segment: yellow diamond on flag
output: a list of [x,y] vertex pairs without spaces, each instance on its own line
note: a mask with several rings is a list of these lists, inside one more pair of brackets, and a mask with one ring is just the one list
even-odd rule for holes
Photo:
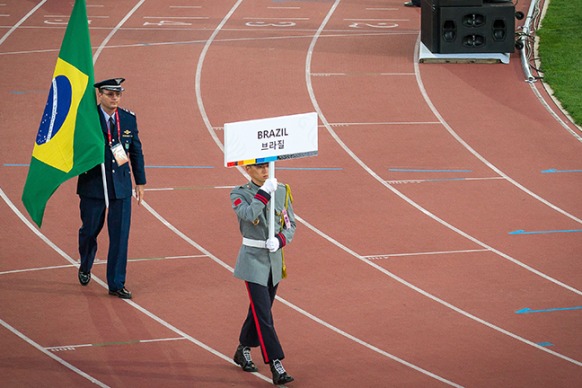
[[88,84],[88,76],[69,63],[59,58],[56,66],[50,91],[32,155],[40,161],[54,168],[67,173],[73,168],[74,160],[74,141],[78,107],[85,92]]

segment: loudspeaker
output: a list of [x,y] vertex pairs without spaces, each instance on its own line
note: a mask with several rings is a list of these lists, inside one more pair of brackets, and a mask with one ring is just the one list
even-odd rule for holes
[[456,7],[450,6],[442,7],[433,5],[434,0],[423,0],[421,14],[421,40],[431,52],[447,54],[458,53],[509,53],[515,50],[515,7],[512,2],[496,3],[485,3],[481,6],[462,6]]

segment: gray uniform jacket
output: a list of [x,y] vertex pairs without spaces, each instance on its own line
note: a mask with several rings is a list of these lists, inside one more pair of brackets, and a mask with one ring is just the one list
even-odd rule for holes
[[[270,202],[270,196],[251,181],[244,185],[236,187],[231,191],[230,197],[232,206],[238,218],[240,231],[243,237],[255,240],[268,240],[268,207],[265,203]],[[282,249],[270,254],[269,249],[252,247],[241,244],[233,276],[246,281],[267,286],[270,272],[272,276],[272,282],[275,286],[282,278]],[[275,235],[281,243],[281,248],[292,241],[296,228],[296,224],[292,206],[289,200],[287,211],[290,227],[281,226],[280,220],[286,197],[286,186],[279,183],[275,195]]]

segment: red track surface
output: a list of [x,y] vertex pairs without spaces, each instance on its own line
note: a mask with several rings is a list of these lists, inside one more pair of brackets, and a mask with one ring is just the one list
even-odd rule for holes
[[[285,364],[298,387],[446,386],[497,387],[575,387],[582,381],[582,311],[567,309],[582,306],[581,232],[582,152],[579,131],[560,115],[553,117],[534,93],[541,85],[525,83],[517,53],[508,65],[450,64],[415,64],[420,22],[418,9],[402,8],[402,1],[286,1],[90,0],[88,7],[97,79],[120,76],[127,77],[123,106],[136,111],[149,168],[145,207],[134,207],[127,286],[136,296],[130,303],[107,295],[105,283],[106,232],[103,236],[92,284],[81,288],[76,279],[78,207],[74,179],[61,186],[49,202],[41,231],[30,225],[20,199],[33,144],[72,2],[4,0],[1,9],[0,77],[2,141],[0,145],[0,386],[43,386],[148,386],[179,387],[266,386],[271,382],[268,367],[259,365],[259,374],[244,373],[230,361],[248,303],[243,284],[231,276],[240,239],[227,188],[245,180],[238,170],[223,168],[222,126],[228,122],[315,111],[320,115],[319,156],[278,163],[277,178],[292,185],[299,222],[297,237],[287,250],[289,278],[282,283],[274,309],[278,331],[287,355]],[[511,235],[513,231],[579,231]],[[547,312],[516,314],[523,307]],[[518,9],[527,12],[528,1],[519,1]],[[541,173],[549,168],[575,172]],[[398,27],[382,28],[387,18]]]

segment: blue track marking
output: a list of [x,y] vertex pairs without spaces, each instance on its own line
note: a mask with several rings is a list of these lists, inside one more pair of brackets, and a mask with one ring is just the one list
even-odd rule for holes
[[16,164],[6,163],[5,162],[4,167],[29,167],[29,164]]
[[574,307],[556,308],[552,308],[535,310],[528,308],[524,308],[516,311],[515,313],[518,314],[540,313],[542,313],[560,311],[561,311],[581,310],[582,306],[572,306]]
[[550,342],[538,342],[537,345],[544,347],[549,347],[554,345]]
[[541,172],[542,174],[553,173],[578,173],[582,172],[582,170],[562,170],[552,169],[548,169],[546,170],[542,170]]
[[420,172],[441,173],[467,173],[472,172],[472,170],[458,169],[422,169],[402,168],[389,168],[388,170],[392,172]]
[[12,90],[8,93],[16,95],[35,94],[40,94],[38,93],[45,94],[46,92],[46,90]]
[[509,232],[508,234],[513,235],[528,235],[541,234],[562,233],[573,233],[582,232],[582,229],[566,229],[564,230],[551,230],[533,231],[517,230]]
[[400,181],[387,181],[390,183],[414,183],[433,182],[454,181],[466,181],[469,179],[465,178],[437,178],[433,179],[420,179],[416,180]]

